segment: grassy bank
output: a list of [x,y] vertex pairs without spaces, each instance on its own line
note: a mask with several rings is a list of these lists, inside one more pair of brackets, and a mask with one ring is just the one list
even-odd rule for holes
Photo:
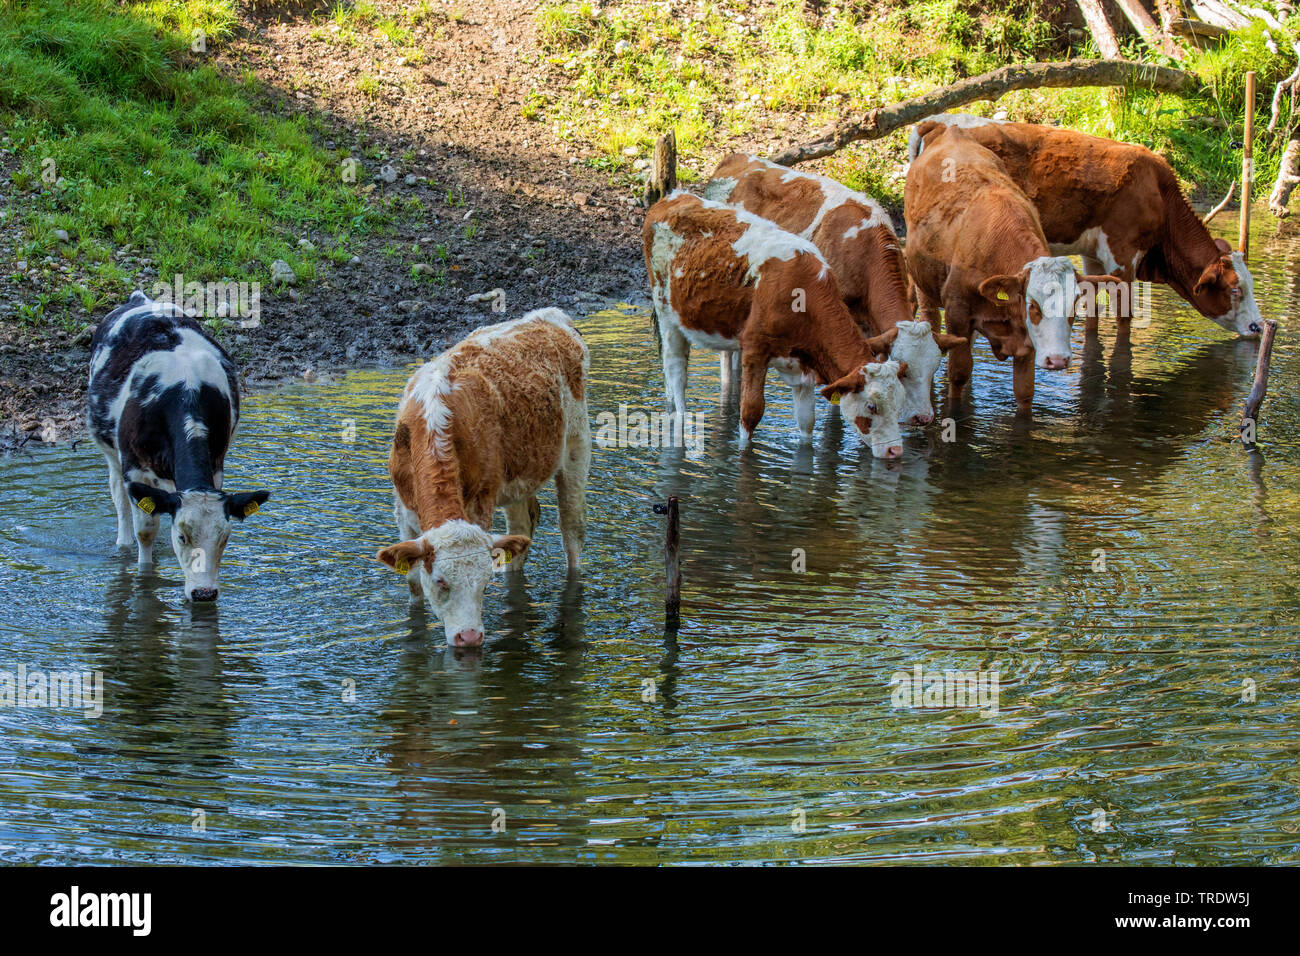
[[[535,91],[525,113],[553,125],[562,138],[594,147],[609,168],[625,175],[634,156],[643,156],[663,128],[675,127],[686,179],[703,171],[718,152],[739,139],[789,143],[795,129],[819,128],[844,115],[906,98],[1010,62],[1097,55],[1086,36],[1054,24],[1044,0],[1015,0],[999,4],[944,0],[836,4],[817,15],[797,0],[758,4],[732,0],[669,15],[659,3],[626,3],[600,10],[585,2],[551,3],[536,15],[555,79],[550,89]],[[1210,193],[1225,187],[1239,169],[1241,127],[1246,69],[1257,70],[1261,110],[1267,110],[1273,84],[1290,72],[1294,62],[1269,50],[1261,28],[1232,35],[1222,46],[1194,52],[1183,66],[1201,77],[1210,93],[1189,99],[1143,92],[1100,89],[1021,91],[994,103],[970,104],[969,111],[988,115],[1004,109],[1012,119],[1060,124],[1095,134],[1148,145],[1165,155],[1190,187]],[[881,198],[900,203],[906,129],[878,142],[857,145],[829,159],[830,174]],[[1260,123],[1256,147],[1258,181],[1272,181],[1279,151]],[[1150,62],[1156,58],[1134,41],[1127,54]]]
[[[179,273],[198,282],[240,277],[268,282],[270,262],[284,258],[304,278],[311,278],[321,255],[347,257],[348,237],[369,231],[380,217],[358,187],[342,181],[340,159],[315,145],[308,120],[277,118],[255,80],[223,77],[212,64],[212,55],[238,25],[235,0],[29,0],[6,0],[0,9],[0,159],[12,175],[6,215],[22,232],[12,257],[48,274],[47,293],[25,305],[19,318],[34,322],[56,319],[70,300],[89,310],[120,299],[142,254],[163,278]],[[296,241],[306,229],[334,237],[311,252],[300,248]],[[0,276],[16,283],[23,279],[10,262]]]

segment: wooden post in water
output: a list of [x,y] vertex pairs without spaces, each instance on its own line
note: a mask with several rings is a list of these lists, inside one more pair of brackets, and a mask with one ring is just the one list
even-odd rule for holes
[[1239,431],[1243,433],[1242,440],[1245,447],[1253,447],[1254,441],[1246,441],[1248,426],[1251,439],[1257,436],[1258,428],[1257,416],[1265,396],[1269,376],[1272,348],[1278,324],[1277,320],[1270,319],[1265,321],[1265,327],[1261,336],[1255,376],[1252,388],[1245,403],[1242,422]]
[[671,495],[668,499],[666,512],[667,516],[665,546],[665,561],[667,590],[665,605],[667,613],[674,617],[678,614],[680,606],[681,584],[682,577],[681,572],[679,548],[680,525],[679,518],[679,501],[677,496]]
[[1253,70],[1246,73],[1246,92],[1242,170],[1242,184],[1239,237],[1239,247],[1244,259],[1248,259],[1249,251],[1249,228],[1253,173],[1253,132],[1256,91],[1256,75]]

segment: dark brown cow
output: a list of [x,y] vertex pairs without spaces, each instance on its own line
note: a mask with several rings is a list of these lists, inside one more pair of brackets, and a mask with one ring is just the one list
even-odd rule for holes
[[[973,140],[995,153],[1040,213],[1042,228],[1054,255],[1082,254],[1086,272],[1109,271],[1126,282],[1143,280],[1166,283],[1201,313],[1226,329],[1248,338],[1258,337],[1263,324],[1253,292],[1253,279],[1242,256],[1221,239],[1213,238],[1185,198],[1168,163],[1149,149],[1054,127],[987,120],[963,114],[942,114],[925,121],[962,126]],[[1128,333],[1132,311],[1131,296],[1120,296],[1118,326],[1121,335]],[[910,149],[914,156],[921,144],[915,133]],[[1090,312],[1087,328],[1094,331],[1097,319]]]
[[[1082,282],[1114,282],[1112,277],[1079,277],[1068,257],[1051,257],[1034,207],[1011,180],[997,157],[967,136],[964,130],[935,123],[917,127],[925,149],[910,167],[904,192],[908,232],[907,259],[917,287],[921,316],[937,322],[937,307],[943,305],[949,333],[969,338],[973,327],[986,336],[997,358],[1014,358],[1014,389],[1020,413],[1031,411],[1035,363],[1046,369],[1065,369],[1070,361],[1070,328]],[[972,364],[969,343],[950,352],[948,370],[954,399],[968,380]]]

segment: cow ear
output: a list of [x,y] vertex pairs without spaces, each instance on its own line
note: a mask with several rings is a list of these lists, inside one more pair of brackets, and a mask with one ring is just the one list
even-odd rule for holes
[[163,491],[138,482],[131,482],[128,489],[130,495],[140,510],[150,515],[156,515],[165,514],[174,516],[181,504],[181,496],[173,492]]
[[269,492],[265,490],[259,490],[254,492],[226,495],[224,499],[224,507],[227,518],[236,519],[242,522],[244,518],[256,513],[269,497]]
[[967,337],[953,335],[949,333],[934,333],[934,339],[941,352],[945,353],[951,349],[958,346],[967,344],[969,340]]
[[996,275],[985,279],[979,286],[979,293],[988,300],[1000,305],[1008,305],[1023,295],[1024,281],[1020,275]]
[[530,545],[530,537],[522,535],[502,535],[495,538],[492,545],[492,555],[494,564],[503,566],[523,554]]
[[1214,241],[1216,246],[1221,254],[1230,255],[1233,251],[1231,246],[1225,239],[1215,237]]
[[888,354],[892,346],[898,335],[898,328],[895,326],[876,336],[867,339],[867,343],[874,355]]
[[1205,268],[1192,290],[1193,295],[1199,295],[1207,288],[1217,285],[1223,281],[1224,259],[1220,258]]
[[908,368],[908,364],[905,360],[898,363],[898,369],[897,376],[900,380],[906,377]]
[[422,561],[427,571],[431,571],[436,554],[435,550],[422,538],[407,540],[377,551],[376,559],[402,574],[408,574],[413,564]]
[[865,388],[865,377],[863,372],[859,369],[830,384],[824,388],[822,393],[825,398],[833,404],[839,404],[843,395],[860,391]]

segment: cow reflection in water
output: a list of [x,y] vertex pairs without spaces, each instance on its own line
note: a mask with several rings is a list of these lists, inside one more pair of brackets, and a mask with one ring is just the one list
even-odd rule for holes
[[519,571],[500,577],[500,619],[505,631],[494,639],[491,654],[451,647],[432,647],[419,626],[405,642],[381,717],[384,765],[393,780],[392,816],[381,832],[365,835],[378,847],[362,855],[389,854],[443,862],[484,860],[483,851],[497,848],[514,860],[532,842],[550,842],[550,832],[570,834],[562,840],[573,847],[585,846],[589,818],[580,796],[572,794],[577,781],[573,768],[583,763],[582,741],[594,693],[585,682],[584,588],[580,578],[570,577],[555,594],[548,578],[540,594]]

